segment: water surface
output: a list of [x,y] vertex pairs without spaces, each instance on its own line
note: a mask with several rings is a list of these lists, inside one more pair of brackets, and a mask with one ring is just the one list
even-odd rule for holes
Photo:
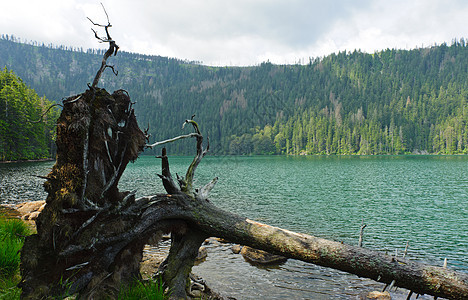
[[[365,221],[364,247],[401,255],[409,241],[408,258],[442,266],[444,258],[448,258],[449,268],[468,273],[468,156],[409,156],[295,157],[273,156],[233,157],[207,157],[203,160],[196,173],[196,185],[202,186],[216,176],[220,179],[210,198],[213,203],[222,208],[268,224],[351,244],[357,244],[361,222]],[[365,290],[383,288],[382,284],[340,272],[292,260],[274,268],[259,268],[250,266],[241,256],[232,254],[229,245],[209,246],[209,258],[193,270],[204,278],[213,288],[238,299],[348,299]],[[3,202],[46,199],[41,186],[42,180],[33,175],[46,175],[53,164],[49,162],[41,163],[0,164],[0,196]],[[128,165],[119,185],[121,190],[138,190],[137,196],[156,194],[164,191],[161,182],[156,174],[160,172],[160,160],[153,157],[140,157],[135,164]],[[190,162],[191,157],[170,157],[171,173],[184,174]],[[397,293],[396,298],[405,299],[403,295]]]

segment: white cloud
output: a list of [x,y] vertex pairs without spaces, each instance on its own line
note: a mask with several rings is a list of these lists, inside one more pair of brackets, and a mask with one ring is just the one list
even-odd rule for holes
[[[468,8],[468,2],[452,0],[380,1],[361,0],[357,1],[345,0],[332,1],[326,0],[171,0],[103,0],[112,24],[111,33],[123,50],[188,59],[215,65],[252,65],[268,60],[277,63],[294,63],[301,59],[306,61],[310,57],[322,56],[345,49],[351,51],[355,49],[370,52],[387,48],[412,48],[423,45],[430,45],[466,36]],[[99,1],[87,0],[16,0],[3,2],[0,6],[0,33],[12,34],[27,40],[87,48],[106,47],[97,43],[90,29],[91,25],[86,16],[96,22],[105,23],[106,18]]]

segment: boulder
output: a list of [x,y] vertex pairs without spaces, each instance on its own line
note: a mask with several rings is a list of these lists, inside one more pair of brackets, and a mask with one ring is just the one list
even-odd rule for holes
[[287,258],[282,256],[273,254],[260,250],[252,248],[247,246],[243,246],[241,252],[241,253],[245,260],[251,263],[256,264],[263,264],[261,265],[270,264],[279,264],[284,262],[288,259]]
[[15,208],[20,214],[21,215],[21,219],[25,220],[29,220],[32,221],[36,219],[40,213],[44,208],[47,202],[43,201],[32,201],[30,202],[24,202],[16,205]]

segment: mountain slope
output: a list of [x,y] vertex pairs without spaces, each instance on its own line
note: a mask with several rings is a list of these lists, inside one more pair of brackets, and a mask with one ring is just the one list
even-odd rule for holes
[[[153,140],[165,139],[182,133],[180,125],[194,113],[204,133],[210,137],[212,152],[220,154],[265,154],[270,153],[311,154],[393,154],[410,152],[423,153],[468,153],[468,106],[467,102],[468,82],[468,47],[462,39],[451,44],[412,50],[387,50],[373,54],[357,52],[344,52],[313,60],[307,65],[274,65],[268,62],[252,67],[209,67],[174,59],[121,52],[108,61],[120,72],[116,78],[111,72],[106,72],[100,85],[109,90],[125,88],[137,103],[135,107],[137,117],[142,127],[149,125]],[[81,51],[24,44],[3,37],[0,41],[0,67],[6,66],[13,70],[40,94],[57,101],[66,96],[84,91],[87,83],[91,82],[100,63],[102,51]],[[193,145],[188,141],[169,145],[169,153],[190,153]]]

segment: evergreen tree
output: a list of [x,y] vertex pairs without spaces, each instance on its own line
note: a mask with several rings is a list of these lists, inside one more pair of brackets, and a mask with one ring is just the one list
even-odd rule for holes
[[53,140],[54,136],[55,121],[58,116],[58,111],[53,109],[45,113],[52,103],[38,96],[35,91],[27,87],[20,78],[6,68],[0,71],[0,161],[34,159],[50,158],[53,154],[54,148]]

